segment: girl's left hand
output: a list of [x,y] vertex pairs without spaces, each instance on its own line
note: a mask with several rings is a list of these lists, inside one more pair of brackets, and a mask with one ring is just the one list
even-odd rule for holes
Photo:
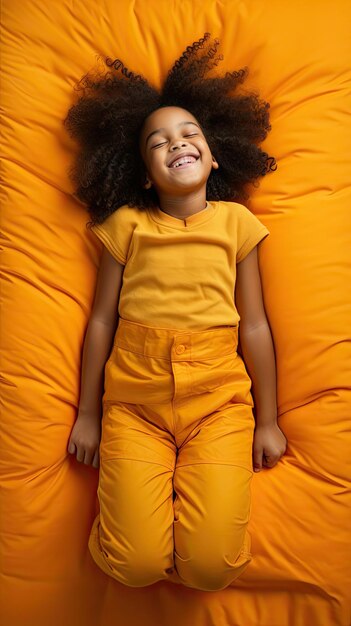
[[286,438],[276,422],[271,423],[273,424],[256,426],[254,434],[253,451],[253,464],[255,472],[259,472],[263,466],[271,468],[277,464],[277,463],[284,454],[286,450],[287,442]]

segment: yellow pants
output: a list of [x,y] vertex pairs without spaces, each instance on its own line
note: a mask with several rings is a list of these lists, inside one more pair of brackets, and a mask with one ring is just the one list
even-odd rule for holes
[[250,483],[252,476],[252,446],[254,423],[252,408],[251,383],[242,360],[237,353],[238,328],[230,326],[195,332],[150,327],[120,319],[111,353],[105,367],[105,385],[100,452],[100,472],[98,492],[100,511],[94,522],[89,541],[89,549],[95,561],[103,571],[125,585],[139,587],[166,580],[202,590],[216,590],[224,588],[240,575],[251,561],[250,542],[247,527],[250,511]]

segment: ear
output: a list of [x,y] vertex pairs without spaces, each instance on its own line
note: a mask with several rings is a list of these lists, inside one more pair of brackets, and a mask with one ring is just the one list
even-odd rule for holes
[[212,154],[212,168],[214,169],[218,169],[219,167],[219,165],[214,156]]
[[146,175],[145,181],[143,185],[143,188],[146,189],[150,189],[152,187],[152,183],[148,177]]

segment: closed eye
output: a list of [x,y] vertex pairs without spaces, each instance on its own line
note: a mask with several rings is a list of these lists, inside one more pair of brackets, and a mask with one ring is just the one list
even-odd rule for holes
[[[168,142],[164,141],[154,145],[154,146],[151,147],[151,149],[154,149],[162,146],[166,144]],[[200,133],[194,133],[184,135],[185,138],[196,136]]]
[[157,148],[163,145],[166,145],[164,144],[168,142],[162,142],[160,143],[159,143],[151,147],[151,149]]

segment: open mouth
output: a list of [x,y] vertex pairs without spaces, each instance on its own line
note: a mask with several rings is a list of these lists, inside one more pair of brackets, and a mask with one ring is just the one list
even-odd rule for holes
[[197,157],[192,155],[185,155],[187,156],[182,156],[174,160],[168,167],[171,169],[184,169],[194,164],[199,159],[198,155]]

